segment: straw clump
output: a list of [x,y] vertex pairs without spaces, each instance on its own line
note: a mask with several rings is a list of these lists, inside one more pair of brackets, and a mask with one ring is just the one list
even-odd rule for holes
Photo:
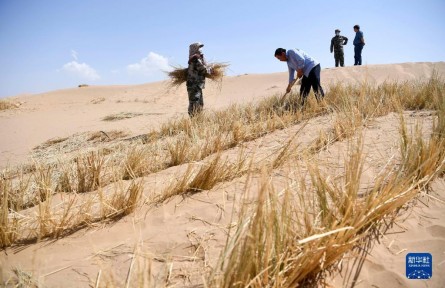
[[174,87],[180,86],[182,83],[186,82],[187,78],[187,68],[183,68],[182,66],[177,66],[179,67],[173,67],[173,70],[169,72],[167,72],[167,74],[171,81],[171,85]]
[[[207,65],[209,68],[209,73],[206,74],[206,78],[221,84],[223,78],[225,74],[226,69],[229,65],[225,63],[219,63],[211,63]],[[187,72],[188,68],[184,68],[180,66],[176,67],[173,67],[173,71],[167,72],[167,74],[171,81],[170,85],[173,87],[177,87],[187,81]]]
[[11,102],[11,101],[4,100],[0,100],[0,111],[7,110],[19,107],[19,105]]

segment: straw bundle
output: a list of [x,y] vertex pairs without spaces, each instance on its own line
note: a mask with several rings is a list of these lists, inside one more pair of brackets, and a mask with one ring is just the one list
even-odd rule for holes
[[224,75],[225,75],[225,72],[226,68],[230,65],[223,63],[212,63],[209,65],[211,72],[210,70],[210,74],[206,75],[206,78],[208,78],[214,81],[221,82]]
[[178,67],[172,67],[174,68],[172,71],[168,72],[167,73],[171,81],[171,86],[174,87],[180,86],[182,83],[186,82],[187,78],[187,68],[183,68],[180,66]]
[[[209,72],[205,77],[213,81],[215,81],[221,83],[226,69],[229,65],[224,63],[211,63],[207,65],[210,69],[210,74]],[[176,67],[173,67],[173,70],[167,73],[171,81],[171,86],[173,87],[177,87],[181,85],[183,83],[187,81],[187,68],[184,68],[180,66]]]

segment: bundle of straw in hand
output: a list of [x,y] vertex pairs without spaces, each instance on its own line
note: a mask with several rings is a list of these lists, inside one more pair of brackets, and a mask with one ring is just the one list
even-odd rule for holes
[[[207,65],[210,69],[209,68],[210,72],[205,77],[213,81],[218,82],[221,84],[223,76],[225,75],[225,72],[226,68],[230,65],[223,63],[211,63]],[[167,73],[171,81],[171,86],[173,87],[177,87],[181,85],[183,83],[187,81],[187,68],[185,68],[178,66],[180,67],[172,67],[175,68],[171,71]]]
[[173,70],[167,73],[171,81],[171,86],[174,87],[180,86],[181,84],[187,81],[187,68],[183,68],[180,66],[178,67],[173,67]]
[[224,75],[225,75],[225,72],[226,68],[230,65],[223,63],[212,63],[209,65],[210,69],[210,73],[206,75],[206,78],[208,78],[214,81],[221,82]]

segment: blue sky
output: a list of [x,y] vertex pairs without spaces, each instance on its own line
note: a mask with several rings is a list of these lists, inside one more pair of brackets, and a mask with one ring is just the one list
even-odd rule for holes
[[300,48],[318,60],[323,68],[334,67],[333,55],[329,51],[330,40],[336,28],[342,29],[342,34],[351,40],[345,48],[345,65],[353,65],[353,24],[360,24],[367,44],[363,51],[363,64],[381,64],[406,62],[445,61],[445,0],[331,1],[314,0],[310,1],[237,1],[165,0],[161,1],[111,0],[0,0],[0,98],[25,93],[40,93],[57,89],[76,87],[80,84],[102,85],[139,84],[166,79],[164,71],[171,65],[187,65],[188,44],[198,41],[205,43],[204,52],[208,61],[230,63],[229,75],[287,71],[286,65],[276,60],[272,55],[276,48]]

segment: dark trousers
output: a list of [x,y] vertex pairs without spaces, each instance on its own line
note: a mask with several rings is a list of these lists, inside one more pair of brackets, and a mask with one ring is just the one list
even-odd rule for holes
[[192,86],[188,86],[187,89],[188,94],[189,102],[188,112],[190,117],[192,117],[200,113],[203,109],[204,104],[203,99],[203,95],[202,88],[198,85],[194,85]]
[[314,91],[317,101],[321,100],[324,96],[324,92],[322,86],[321,88],[320,79],[320,73],[321,69],[319,64],[318,64],[311,70],[308,76],[309,77],[303,76],[301,83],[300,90],[300,96],[302,101],[302,105],[304,105],[306,98],[309,94],[311,88],[311,86]]
[[362,58],[361,53],[362,55],[363,46],[361,45],[355,45],[354,48],[354,57],[355,61],[354,65],[362,65]]
[[334,50],[335,67],[339,67],[339,64],[342,67],[344,67],[344,54],[343,49],[337,49],[339,50]]

